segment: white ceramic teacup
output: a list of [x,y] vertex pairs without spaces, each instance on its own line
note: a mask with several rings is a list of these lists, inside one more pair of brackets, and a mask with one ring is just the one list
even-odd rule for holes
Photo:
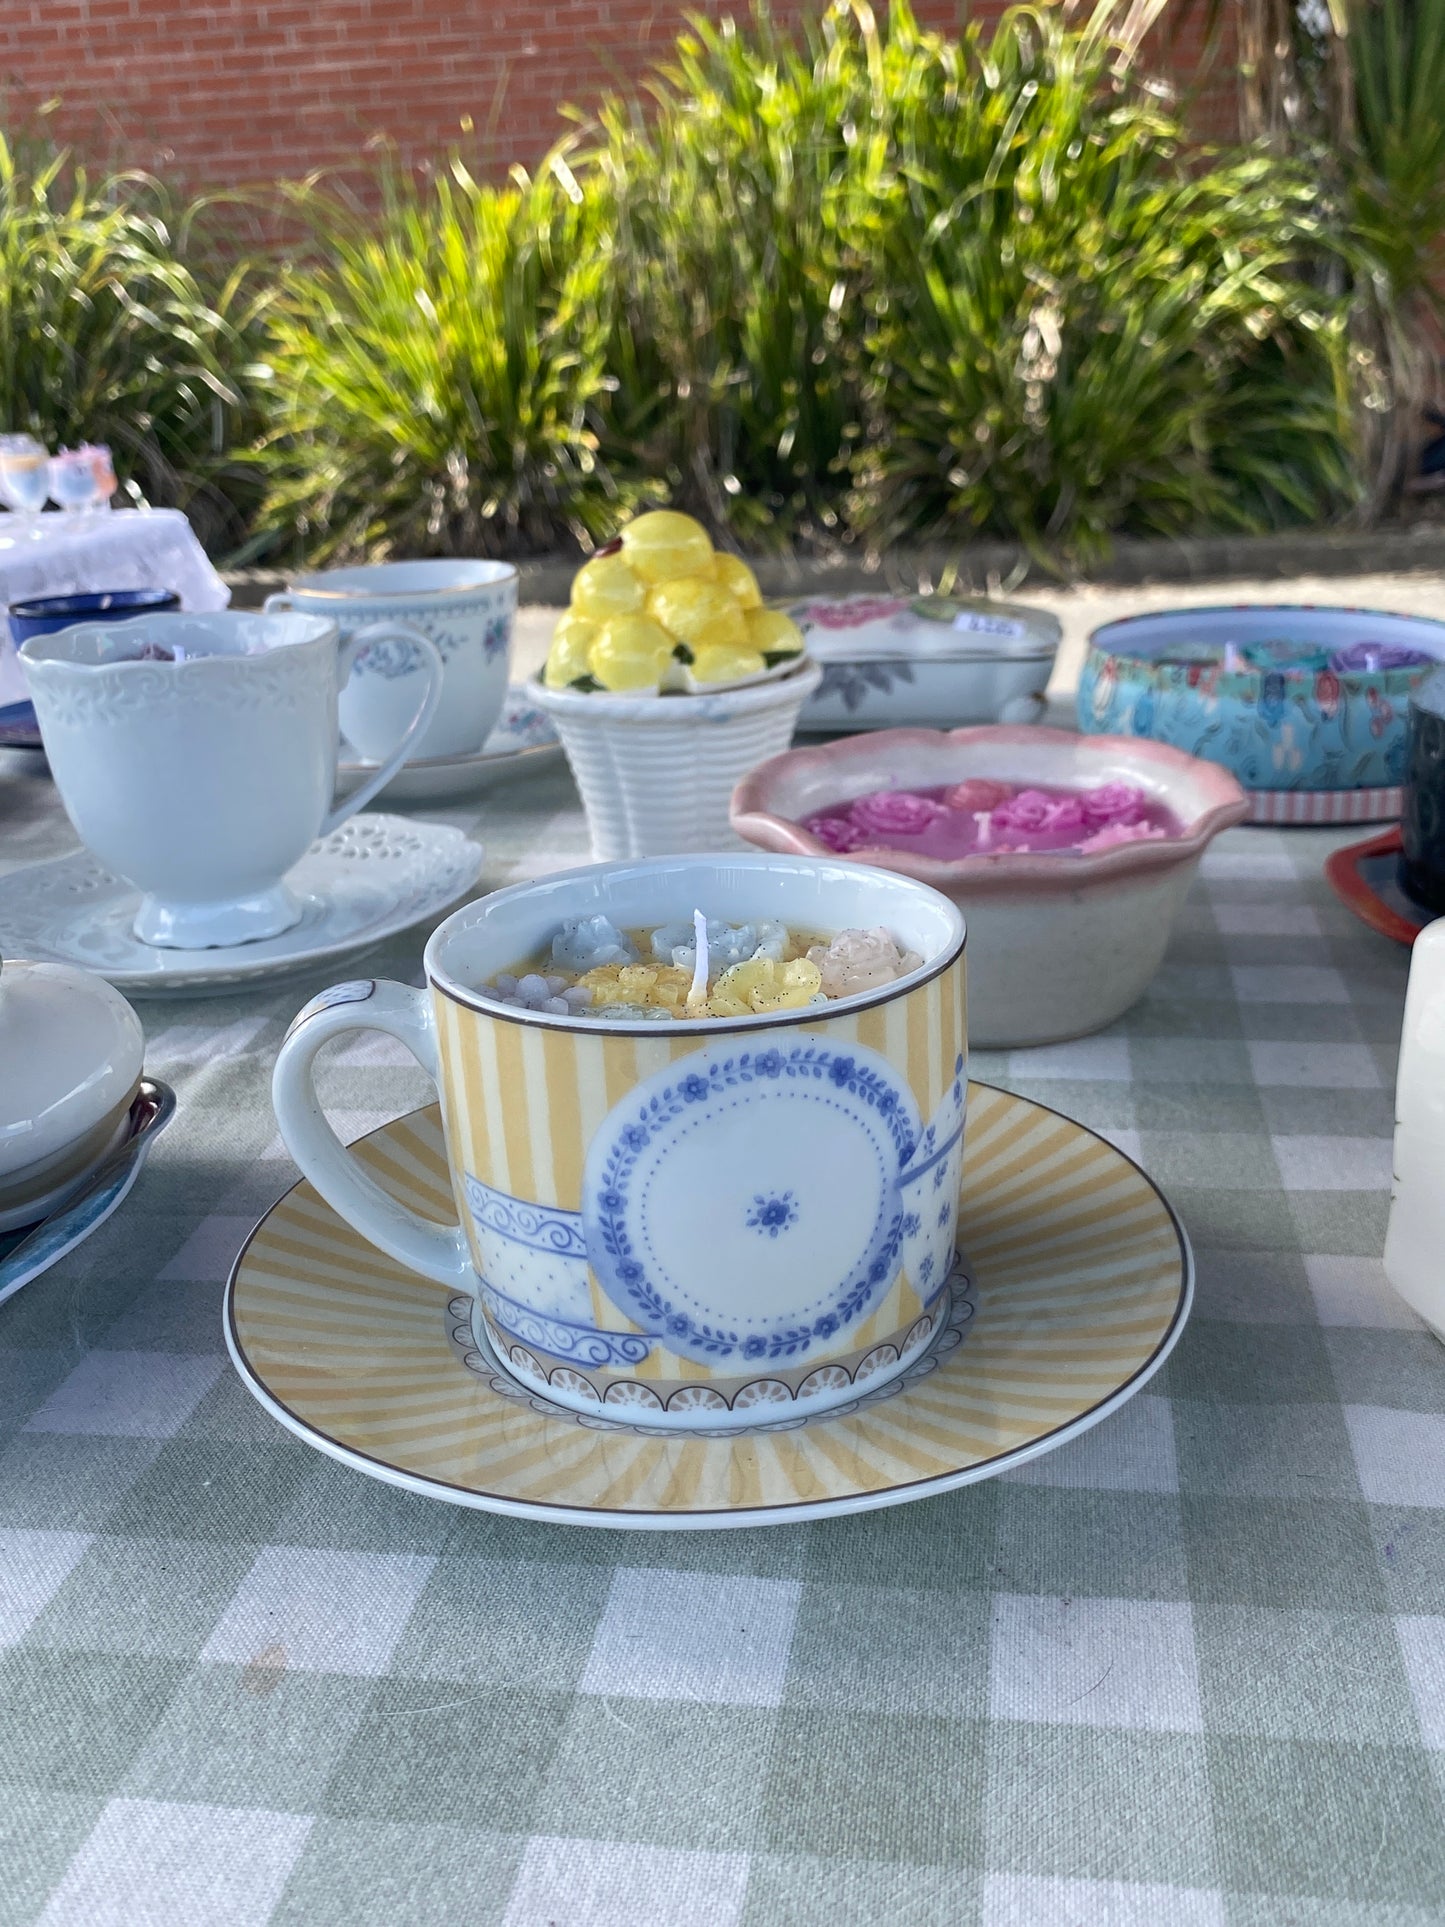
[[68,815],[81,839],[104,864],[144,894],[133,928],[142,942],[187,950],[274,937],[300,920],[305,906],[282,880],[318,836],[329,832],[369,801],[408,757],[439,700],[442,669],[436,650],[426,637],[400,639],[425,665],[415,682],[411,723],[386,763],[342,803],[333,805],[338,747],[338,687],[369,638],[366,630],[339,647],[336,623],[316,616],[225,611],[206,615],[167,613],[114,624],[93,623],[25,641],[20,652],[48,760]]
[[[414,751],[414,760],[478,753],[497,722],[507,688],[518,585],[516,568],[502,561],[438,559],[362,565],[299,576],[289,592],[268,598],[267,610],[293,609],[335,620],[345,640],[355,635],[360,625],[382,621],[431,639],[444,662],[443,695],[433,720]],[[379,762],[389,755],[417,704],[416,662],[396,641],[367,648],[341,697],[340,720],[344,736],[365,760]]]
[[[928,887],[878,869],[786,856],[668,857],[600,865],[514,886],[462,908],[439,926],[425,950],[426,990],[364,980],[324,991],[295,1019],[277,1060],[272,1093],[284,1142],[316,1190],[362,1235],[403,1264],[476,1299],[476,1334],[522,1379],[563,1406],[674,1430],[739,1427],[833,1407],[905,1371],[946,1317],[962,1158],[966,1080],[963,920],[954,904]],[[605,913],[624,929],[685,919],[696,906],[731,923],[767,917],[818,934],[882,925],[925,960],[910,976],[845,1000],[740,1019],[607,1023],[502,1006],[478,994],[481,984],[539,952],[565,919]],[[314,1088],[312,1063],[330,1037],[367,1028],[400,1038],[438,1084],[457,1225],[424,1221],[399,1205],[330,1131]]]

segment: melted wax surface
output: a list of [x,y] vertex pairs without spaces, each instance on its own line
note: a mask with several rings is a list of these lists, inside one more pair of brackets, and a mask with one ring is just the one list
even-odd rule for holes
[[1027,786],[977,778],[953,786],[878,791],[818,812],[805,819],[802,825],[830,849],[844,854],[863,849],[894,849],[950,861],[964,857],[1025,853],[1092,853],[1129,843],[1180,836],[1183,826],[1175,814],[1141,788],[1118,781],[1084,790]]

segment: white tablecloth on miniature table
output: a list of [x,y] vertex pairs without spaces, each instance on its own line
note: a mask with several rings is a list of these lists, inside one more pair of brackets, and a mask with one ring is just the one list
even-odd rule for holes
[[[0,514],[0,609],[26,598],[113,589],[160,588],[174,590],[187,610],[206,611],[225,608],[230,594],[204,552],[186,517],[178,510],[157,509],[71,514],[58,511],[34,517]],[[26,699],[23,679],[4,625],[0,622],[0,707]]]

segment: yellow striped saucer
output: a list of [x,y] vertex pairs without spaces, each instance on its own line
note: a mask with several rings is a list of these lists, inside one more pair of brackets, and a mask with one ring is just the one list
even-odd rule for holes
[[[1131,1397],[1162,1363],[1180,1335],[1192,1296],[1192,1261],[1183,1229],[1157,1188],[1127,1157],[1081,1125],[1020,1097],[978,1084],[970,1088],[960,1227],[972,1284],[957,1279],[952,1311],[921,1367],[890,1396],[862,1397],[853,1408],[727,1435],[677,1437],[562,1412],[511,1382],[485,1351],[462,1300],[380,1255],[301,1182],[269,1211],[244,1245],[226,1289],[226,1340],[244,1383],[270,1412],[307,1443],[372,1477],[433,1498],[543,1521],[651,1529],[747,1526],[827,1517],[919,1499],[995,1474],[1075,1438]],[[443,1221],[454,1209],[435,1105],[373,1131],[358,1152],[375,1178],[404,1202]]]

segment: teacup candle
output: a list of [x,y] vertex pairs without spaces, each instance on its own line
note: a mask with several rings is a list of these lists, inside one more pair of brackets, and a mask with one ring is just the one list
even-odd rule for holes
[[805,657],[802,633],[786,614],[764,607],[757,582],[741,558],[714,551],[706,531],[689,516],[658,510],[638,517],[576,573],[569,607],[558,622],[543,674],[531,693],[553,719],[585,804],[594,854],[602,859],[737,847],[727,816],[732,787],[748,769],[787,746],[803,704],[818,686],[822,671]]
[[[426,948],[427,991],[365,981],[325,992],[299,1015],[279,1055],[273,1089],[282,1138],[324,1199],[382,1251],[457,1292],[475,1293],[477,1341],[527,1384],[565,1407],[673,1430],[737,1427],[829,1408],[903,1371],[939,1329],[955,1239],[966,1091],[963,919],[947,898],[906,878],[838,863],[752,854],[601,865],[498,891],[448,918]],[[401,1038],[439,1084],[458,1226],[427,1223],[401,1209],[329,1131],[314,1093],[311,1064],[329,1037],[367,1027]]]

